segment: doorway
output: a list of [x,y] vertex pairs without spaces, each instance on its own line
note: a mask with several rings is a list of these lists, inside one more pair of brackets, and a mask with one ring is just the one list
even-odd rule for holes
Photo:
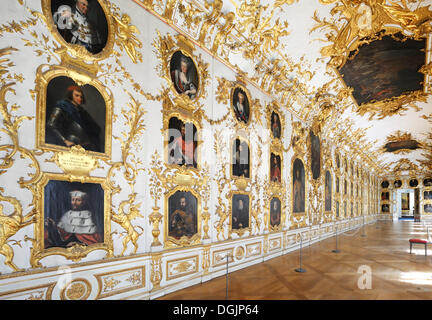
[[415,198],[413,189],[401,189],[397,191],[396,211],[398,214],[399,219],[414,219]]

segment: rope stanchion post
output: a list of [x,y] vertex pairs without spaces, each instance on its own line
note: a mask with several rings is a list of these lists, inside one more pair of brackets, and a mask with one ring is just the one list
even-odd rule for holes
[[336,244],[336,248],[333,250],[331,251],[334,253],[339,253],[340,251],[338,248],[338,239],[337,226],[335,226],[335,230]]
[[306,271],[306,269],[302,268],[302,236],[300,232],[300,264],[299,268],[296,268],[295,271],[301,273],[307,272]]
[[362,232],[363,230],[361,237],[366,237],[366,235],[364,231],[365,223],[365,217],[363,214],[363,221]]

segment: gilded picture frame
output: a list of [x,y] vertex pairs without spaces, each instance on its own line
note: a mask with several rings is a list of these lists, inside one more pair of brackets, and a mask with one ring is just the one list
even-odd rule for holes
[[[251,204],[251,197],[249,192],[248,192],[240,190],[236,191],[230,191],[228,198],[230,199],[229,206],[229,238],[231,238],[232,234],[236,234],[240,237],[242,237],[248,231],[250,235],[251,229],[252,231],[251,220],[252,215],[251,212],[252,209]],[[248,206],[248,226],[246,227],[241,227],[237,229],[233,229],[233,212],[236,208],[233,203],[234,199],[237,195],[245,197],[247,196],[248,200],[247,204]],[[241,200],[243,199],[238,199]],[[244,203],[243,206],[245,205]]]
[[[252,121],[253,111],[253,104],[252,100],[251,95],[245,84],[237,81],[230,91],[230,106],[231,114],[237,126],[241,128],[247,128]],[[240,93],[245,96],[243,101],[246,101],[244,115],[248,117],[246,122],[241,120],[235,110],[236,106],[235,105],[238,100],[238,94]]]
[[[198,192],[191,188],[186,186],[178,186],[166,193],[164,199],[164,248],[185,247],[200,244],[201,242],[201,198]],[[197,232],[193,236],[188,236],[184,235],[177,239],[169,234],[169,223],[171,222],[169,208],[170,210],[169,202],[170,198],[178,192],[184,194],[190,193],[196,200],[196,228]]]
[[94,77],[76,70],[60,66],[55,66],[49,67],[46,71],[42,71],[46,65],[42,65],[37,69],[36,80],[36,94],[37,92],[36,103],[37,116],[36,125],[36,147],[44,150],[58,152],[65,152],[70,151],[70,147],[50,143],[46,143],[46,136],[47,130],[46,126],[47,120],[47,101],[48,87],[51,81],[57,81],[57,79],[65,79],[65,81],[69,79],[79,87],[95,88],[103,100],[105,107],[104,136],[104,152],[97,152],[86,149],[85,153],[95,158],[110,159],[112,150],[112,121],[113,99],[111,92],[108,91],[103,84]]
[[[279,195],[273,195],[270,199],[269,203],[268,212],[269,217],[268,220],[268,227],[270,231],[271,232],[275,232],[280,231],[283,229],[285,218],[285,207],[284,203]],[[276,224],[272,225],[272,201],[275,199],[279,200],[279,209],[280,211],[279,224]]]
[[[87,256],[90,252],[98,250],[103,250],[107,252],[107,257],[113,256],[113,244],[111,236],[111,192],[110,185],[105,178],[91,177],[85,177],[75,178],[61,174],[53,173],[42,173],[41,179],[38,182],[36,188],[36,206],[38,213],[34,231],[36,239],[32,239],[33,245],[30,258],[32,267],[41,267],[40,260],[46,257],[54,255],[59,255],[63,256],[67,259],[76,262]],[[61,247],[54,245],[47,248],[46,236],[48,236],[48,218],[52,218],[44,215],[49,212],[52,204],[58,205],[57,201],[49,203],[47,207],[45,196],[45,191],[48,185],[51,181],[60,182],[57,184],[66,186],[63,194],[68,193],[78,185],[81,185],[89,190],[89,186],[96,188],[99,186],[103,193],[103,219],[99,218],[99,222],[103,228],[103,242],[95,243],[89,245],[72,242],[66,247]],[[68,201],[72,200],[73,194],[71,194]],[[56,195],[60,190],[56,188]]]
[[[182,112],[181,110],[171,111],[164,112],[163,119],[164,145],[164,153],[165,163],[168,168],[180,168],[183,170],[198,172],[201,170],[201,146],[202,142],[201,121],[195,117],[191,116],[188,112]],[[192,124],[196,129],[196,137],[192,137],[196,143],[196,147],[194,149],[194,155],[196,162],[196,167],[187,165],[181,164],[170,163],[169,159],[170,145],[170,121],[172,118],[176,118],[185,124],[187,123]]]
[[112,55],[115,41],[115,25],[109,5],[106,0],[92,0],[97,1],[105,17],[107,25],[107,29],[106,42],[103,48],[100,52],[94,54],[90,52],[84,47],[82,45],[69,43],[65,39],[60,33],[54,21],[53,17],[55,13],[51,9],[53,0],[41,0],[42,11],[45,18],[45,21],[50,32],[58,43],[74,56],[80,59],[94,62],[106,59],[107,58]]
[[[230,171],[230,178],[238,183],[242,184],[243,182],[246,184],[251,181],[252,174],[251,169],[253,168],[252,163],[252,150],[248,139],[240,135],[237,135],[231,139],[230,148],[230,155],[231,165],[229,169]],[[241,159],[244,159],[244,152],[240,151],[239,155],[240,162],[238,166],[234,167],[237,163],[236,159],[236,155],[234,151],[234,145],[238,139],[241,146],[247,145],[248,149],[248,173],[249,171],[248,177],[241,175],[235,175],[233,171],[241,170],[240,166],[242,163]]]
[[301,162],[303,166],[304,176],[304,212],[303,210],[299,211],[295,211],[295,204],[294,206],[295,198],[295,187],[292,185],[291,188],[291,211],[293,216],[297,218],[303,216],[305,216],[308,211],[308,180],[309,182],[308,175],[308,171],[302,158],[300,155],[294,155],[291,160],[291,167],[292,183],[293,185],[295,183],[294,174],[294,163],[297,159]]
[[[283,155],[279,150],[274,148],[270,148],[269,167],[269,174],[270,180],[269,178],[270,184],[271,184],[275,186],[280,186],[282,185],[283,177],[282,175],[283,171]],[[276,169],[274,169],[276,165],[279,171],[279,179],[276,178],[278,177],[273,177],[278,173]],[[274,161],[275,159],[277,163],[275,165]]]

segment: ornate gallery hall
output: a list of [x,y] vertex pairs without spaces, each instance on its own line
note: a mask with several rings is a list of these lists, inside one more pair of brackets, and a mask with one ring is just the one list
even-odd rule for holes
[[431,248],[432,212],[432,0],[11,0],[2,2],[0,34],[0,300],[150,300],[154,302],[184,300],[429,300],[432,296]]

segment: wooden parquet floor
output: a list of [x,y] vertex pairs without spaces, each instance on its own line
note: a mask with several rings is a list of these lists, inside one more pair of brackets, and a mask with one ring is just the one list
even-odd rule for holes
[[[305,273],[294,272],[299,266],[299,250],[234,272],[228,274],[228,299],[235,300],[381,300],[415,300],[432,299],[432,251],[430,247],[426,258],[423,245],[414,246],[410,256],[408,238],[426,238],[426,231],[422,224],[409,221],[379,221],[360,229],[349,231],[338,236],[338,248],[341,253],[333,253],[336,244],[335,236],[311,245],[304,243],[302,259],[302,268],[307,269]],[[157,300],[226,300],[226,277],[222,276],[163,296]],[[359,278],[363,275],[357,271],[361,265],[369,266],[371,271],[371,289],[360,289],[358,285]],[[362,237],[363,232],[366,236]]]

